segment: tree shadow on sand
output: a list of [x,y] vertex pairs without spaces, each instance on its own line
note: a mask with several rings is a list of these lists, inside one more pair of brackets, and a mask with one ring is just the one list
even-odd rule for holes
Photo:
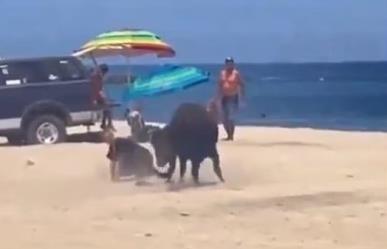
[[193,189],[209,187],[218,185],[218,182],[213,181],[213,182],[207,181],[209,182],[201,182],[198,184],[196,184],[192,181],[181,182],[179,181],[174,181],[167,183],[166,183],[159,178],[153,178],[153,177],[142,179],[144,180],[137,181],[137,179],[133,176],[121,176],[120,179],[112,183],[119,184],[128,183],[132,183],[135,187],[162,187],[161,189],[165,186],[167,191],[172,192],[179,192],[188,189]]
[[237,141],[238,146],[239,145],[245,146],[260,147],[267,147],[265,148],[274,147],[311,147],[325,149],[331,149],[330,147],[324,144],[318,143],[307,142],[297,141],[288,141],[268,142],[262,143],[243,140]]
[[119,180],[117,180],[114,182],[112,183],[118,183],[116,184],[125,183],[133,183],[134,186],[141,187],[150,187],[155,185],[155,183],[148,179],[141,180],[137,180],[134,176],[121,176]]
[[[102,132],[89,132],[87,133],[71,134],[67,136],[66,141],[63,143],[103,143],[102,138]],[[5,138],[4,143],[0,143],[0,147],[13,147],[30,146],[22,142],[15,144],[8,143]]]
[[385,202],[387,200],[387,196],[371,196],[369,193],[361,191],[330,191],[326,192],[321,192],[310,194],[306,194],[282,196],[278,196],[266,198],[256,198],[231,202],[226,205],[229,207],[238,207],[249,210],[252,209],[272,209],[297,210],[319,207],[342,206],[352,204],[364,204],[372,202],[381,201]]
[[179,192],[188,189],[202,188],[206,187],[215,186],[219,184],[216,182],[201,182],[198,184],[193,183],[195,182],[189,181],[190,182],[184,181],[185,182],[176,181],[178,182],[174,182],[168,183],[167,187],[167,191],[174,192]]
[[84,133],[74,134],[68,135],[67,138],[66,143],[102,143],[102,132],[87,132],[89,133]]

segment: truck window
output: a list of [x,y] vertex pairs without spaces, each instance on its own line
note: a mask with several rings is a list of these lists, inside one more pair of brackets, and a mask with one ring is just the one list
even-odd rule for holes
[[6,67],[5,66],[0,64],[0,87],[5,85],[5,78],[3,74],[2,68]]
[[81,66],[80,66],[76,64],[71,60],[67,59],[51,59],[53,60],[43,61],[45,73],[50,76],[51,75],[53,75],[57,76],[58,80],[63,81],[74,81],[84,79],[84,73],[82,70]]
[[86,77],[83,69],[83,65],[71,59],[43,59],[45,60],[24,61],[0,63],[0,85],[10,86],[10,85],[33,84],[40,83],[38,84],[57,82],[82,80]]
[[0,64],[0,74],[1,84],[9,86],[12,85],[18,85],[28,83],[38,83],[43,82],[48,80],[47,77],[37,63],[30,61],[32,62],[12,62],[4,64]]
[[62,80],[79,80],[84,78],[85,77],[84,73],[81,68],[79,64],[78,66],[74,61],[70,60],[59,60],[59,66],[61,73]]

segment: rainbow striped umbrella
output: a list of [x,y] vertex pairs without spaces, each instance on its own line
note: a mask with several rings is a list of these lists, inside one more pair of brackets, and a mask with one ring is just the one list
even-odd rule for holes
[[78,50],[73,53],[73,56],[80,57],[90,56],[95,57],[114,56],[119,55],[129,57],[139,56],[149,54],[154,54],[159,57],[171,57],[175,56],[175,51],[170,45],[160,39],[160,37],[153,33],[145,30],[133,29],[125,29],[121,30],[103,33],[99,35],[85,44]]

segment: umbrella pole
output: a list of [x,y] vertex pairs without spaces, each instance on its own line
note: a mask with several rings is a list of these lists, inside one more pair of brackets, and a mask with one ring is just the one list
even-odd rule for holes
[[128,83],[132,84],[131,83],[130,81],[131,79],[131,75],[130,64],[130,60],[128,56],[126,56],[127,69]]
[[[142,108],[143,104],[141,100],[142,99],[134,99],[128,102],[128,106],[131,105],[131,107],[137,110],[137,111],[142,112]],[[126,61],[128,66],[127,71],[129,84],[132,85],[133,83],[132,81],[131,83],[132,77],[132,73],[130,69],[130,59],[127,55],[126,57]]]
[[94,55],[91,51],[90,55],[90,59],[91,58],[95,67],[98,67],[98,64],[95,57],[94,56]]
[[[130,61],[128,56],[124,56],[125,62],[126,60],[127,68],[127,86],[129,86],[130,88],[131,82],[130,71],[129,67],[130,69]],[[129,109],[130,110],[133,104],[131,102],[133,101],[127,101],[126,105],[127,109]]]

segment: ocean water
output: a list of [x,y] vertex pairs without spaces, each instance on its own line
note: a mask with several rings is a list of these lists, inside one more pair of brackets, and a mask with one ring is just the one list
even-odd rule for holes
[[[315,63],[293,64],[243,64],[237,65],[244,78],[246,86],[246,104],[240,111],[237,121],[239,125],[246,125],[292,127],[307,127],[325,129],[371,131],[387,131],[387,62],[355,62],[351,63]],[[145,119],[152,122],[167,122],[178,105],[184,102],[192,102],[206,104],[215,92],[217,77],[222,65],[193,65],[211,73],[211,81],[177,93],[142,99],[141,104],[143,108]],[[106,90],[109,97],[117,101],[121,101],[120,97],[123,89],[123,85],[111,84],[106,84]],[[156,70],[158,66],[131,66],[130,70],[133,74],[141,76]],[[113,66],[109,77],[125,74],[128,70],[128,66]],[[124,107],[129,103],[122,103],[123,106],[115,110],[115,118],[123,119]]]

